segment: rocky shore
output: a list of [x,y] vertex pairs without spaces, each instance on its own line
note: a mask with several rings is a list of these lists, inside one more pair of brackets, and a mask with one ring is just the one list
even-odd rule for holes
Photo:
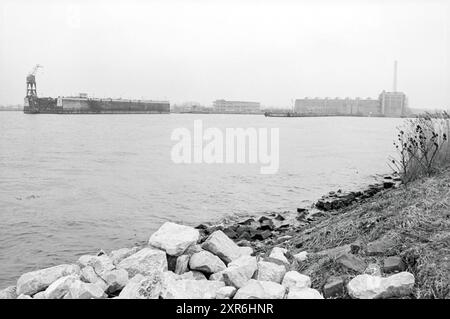
[[[417,249],[417,238],[407,242],[402,231],[419,225],[413,225],[409,217],[410,209],[398,206],[406,192],[412,192],[399,185],[398,177],[388,176],[378,183],[360,192],[345,193],[339,190],[326,195],[309,208],[299,208],[294,212],[274,212],[263,216],[234,220],[225,220],[218,224],[204,224],[193,227],[167,222],[151,235],[147,245],[140,247],[124,248],[106,253],[102,250],[96,254],[81,256],[76,263],[60,265],[23,274],[15,285],[0,291],[0,299],[98,299],[102,298],[135,299],[200,299],[204,298],[229,299],[304,299],[349,298],[367,299],[382,298],[421,298],[425,281],[422,277],[420,255],[422,251]],[[448,222],[441,227],[448,233]],[[392,213],[385,203],[394,205]],[[409,221],[409,226],[400,224]]]

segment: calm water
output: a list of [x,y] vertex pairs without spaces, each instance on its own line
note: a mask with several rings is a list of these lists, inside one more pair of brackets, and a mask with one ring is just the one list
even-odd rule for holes
[[[328,191],[340,188],[350,190],[372,182],[374,175],[389,172],[385,159],[394,152],[392,142],[399,119],[365,118],[268,118],[250,115],[204,115],[182,114],[158,115],[28,115],[17,112],[0,112],[0,288],[13,283],[23,272],[76,260],[77,256],[102,249],[109,250],[128,246],[144,241],[165,221],[174,221],[192,225],[238,213],[256,213],[275,210],[292,210],[317,198]],[[170,151],[175,142],[170,139],[172,130],[179,127],[193,128],[194,119],[202,119],[205,127],[257,127],[280,127],[280,169],[276,175],[260,175],[259,164],[208,164],[176,165],[170,161]]]

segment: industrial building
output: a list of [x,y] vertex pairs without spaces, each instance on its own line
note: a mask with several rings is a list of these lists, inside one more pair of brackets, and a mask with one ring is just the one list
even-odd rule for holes
[[381,91],[377,99],[368,98],[364,99],[358,98],[353,99],[349,98],[311,98],[295,99],[294,112],[299,115],[322,116],[375,116],[398,117],[406,116],[408,114],[407,107],[407,98],[404,92],[397,92],[397,61],[394,62],[394,79],[392,92]]
[[223,99],[213,101],[214,112],[219,113],[237,113],[252,114],[256,114],[261,113],[260,106],[260,102],[237,101],[227,101]]
[[401,92],[387,92],[383,91],[379,97],[379,101],[381,110],[381,114],[385,116],[394,117],[405,116],[407,113],[407,98],[405,94]]
[[364,99],[358,98],[352,99],[348,97],[344,99],[340,98],[312,98],[296,99],[294,109],[295,113],[309,115],[348,116],[377,116],[400,117],[406,115],[407,101],[406,95],[401,92],[387,92],[383,91],[377,99],[368,98]]
[[379,115],[381,108],[378,100],[369,98],[364,99],[358,98],[354,99],[346,98],[306,98],[302,99],[295,99],[295,112],[297,113],[311,115],[358,115],[362,116]]

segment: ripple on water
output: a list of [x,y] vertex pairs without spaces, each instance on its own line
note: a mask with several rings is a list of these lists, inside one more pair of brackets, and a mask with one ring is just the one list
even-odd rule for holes
[[[295,209],[306,201],[311,201],[329,191],[341,188],[355,187],[371,181],[371,175],[386,172],[386,158],[390,155],[395,128],[400,122],[396,119],[303,118],[287,119],[270,118],[270,127],[280,127],[280,166],[277,175],[260,175],[258,165],[224,165],[214,164],[176,165],[171,162],[170,153],[173,142],[170,138],[172,128],[183,127],[191,128],[196,115],[130,116],[30,116],[17,112],[4,112],[0,118],[1,135],[0,140],[0,154],[0,288],[15,282],[20,274],[36,269],[76,261],[77,256],[103,249],[107,251],[146,242],[151,234],[165,221],[175,221],[191,225],[237,214],[251,214],[279,209]],[[207,126],[223,129],[227,127],[268,127],[268,119],[262,116],[248,116],[219,115],[203,117]],[[29,195],[38,195],[39,198],[24,200]]]

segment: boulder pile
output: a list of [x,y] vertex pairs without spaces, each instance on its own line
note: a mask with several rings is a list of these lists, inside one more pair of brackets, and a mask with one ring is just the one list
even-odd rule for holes
[[330,192],[326,195],[322,196],[315,204],[316,208],[323,211],[330,211],[339,209],[350,205],[354,202],[373,197],[376,194],[386,189],[398,187],[401,183],[401,179],[396,175],[388,175],[383,178],[380,182],[370,185],[365,189],[361,191],[351,192],[344,192],[340,190]]
[[[203,235],[199,229],[170,222],[166,222],[152,235],[145,247],[122,248],[106,254],[102,251],[94,255],[82,255],[75,264],[66,264],[25,273],[18,280],[16,285],[0,291],[0,299],[100,299],[107,298],[130,299],[250,299],[317,299],[332,298],[347,291],[352,298],[386,298],[406,296],[410,294],[414,284],[414,276],[405,271],[400,259],[393,257],[384,261],[383,269],[387,272],[399,272],[386,277],[381,277],[381,271],[372,265],[368,272],[364,261],[352,254],[350,246],[324,252],[324,254],[336,254],[336,262],[360,274],[349,280],[344,280],[339,277],[329,279],[324,287],[311,288],[312,281],[310,277],[295,270],[294,266],[308,259],[309,253],[303,252],[293,255],[286,249],[278,246],[263,254],[257,254],[251,247],[238,245],[230,237],[231,229],[225,230],[216,229]],[[263,217],[257,221],[253,219],[237,224],[235,233],[247,233],[250,237],[265,231],[271,232],[276,226],[273,219]],[[281,224],[284,220],[279,216],[276,220]]]
[[216,230],[222,230],[226,236],[234,240],[245,240],[249,241],[260,240],[265,240],[274,236],[274,232],[278,232],[289,227],[291,224],[286,218],[280,214],[274,214],[273,218],[266,216],[262,216],[257,219],[253,218],[249,218],[227,226],[219,225],[215,227],[209,227],[205,225],[201,225],[197,226],[202,230],[202,235],[207,235]]

